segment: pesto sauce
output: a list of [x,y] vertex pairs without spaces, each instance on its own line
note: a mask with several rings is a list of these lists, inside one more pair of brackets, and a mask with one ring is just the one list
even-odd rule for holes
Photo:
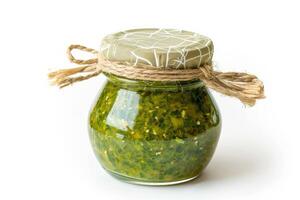
[[221,121],[217,108],[205,86],[200,81],[165,84],[166,85],[149,82],[125,82],[120,79],[117,81],[111,78],[105,85],[90,113],[89,124],[89,130],[91,142],[96,156],[104,168],[113,174],[130,179],[145,182],[173,182],[188,179],[199,175],[211,159],[218,141],[221,127]]

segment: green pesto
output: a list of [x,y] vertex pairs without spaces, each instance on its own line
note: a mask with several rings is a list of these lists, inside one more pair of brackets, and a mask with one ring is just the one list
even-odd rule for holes
[[91,142],[96,156],[104,168],[112,174],[122,178],[128,181],[134,181],[156,183],[163,183],[181,181],[195,177],[201,173],[211,159],[216,147],[220,133],[221,125],[221,121],[218,110],[210,94],[200,81],[194,81],[175,83],[168,83],[164,84],[152,82],[132,81],[110,76],[91,111],[89,121],[89,130]]

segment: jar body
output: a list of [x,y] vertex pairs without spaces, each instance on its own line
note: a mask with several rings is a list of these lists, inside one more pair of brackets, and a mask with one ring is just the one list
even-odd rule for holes
[[219,138],[221,127],[221,121],[218,109],[211,95],[201,81],[186,82],[162,84],[157,83],[151,84],[140,83],[136,81],[127,82],[119,79],[107,79],[105,84],[90,112],[89,119],[89,131],[91,143],[96,156],[103,167],[111,174],[119,178],[129,182],[150,185],[164,185],[180,183],[190,180],[198,176],[210,161],[215,150]]

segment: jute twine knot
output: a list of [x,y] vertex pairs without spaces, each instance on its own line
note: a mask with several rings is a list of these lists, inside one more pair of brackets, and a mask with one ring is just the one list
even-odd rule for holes
[[[164,82],[171,81],[185,81],[198,79],[202,81],[207,87],[225,95],[235,97],[245,104],[252,106],[255,104],[256,100],[264,98],[264,87],[263,82],[259,80],[256,76],[247,73],[229,72],[222,72],[214,71],[212,65],[204,65],[199,68],[191,69],[161,69],[154,66],[146,65],[133,66],[128,63],[124,63],[106,60],[96,50],[80,45],[70,45],[67,51],[68,58],[73,63],[80,65],[79,67],[68,69],[63,69],[49,73],[48,76],[53,82],[53,84],[62,88],[74,83],[85,80],[98,75],[103,72],[125,78],[137,80],[156,81]],[[95,58],[84,60],[76,59],[72,54],[72,50],[76,49],[94,54]]]

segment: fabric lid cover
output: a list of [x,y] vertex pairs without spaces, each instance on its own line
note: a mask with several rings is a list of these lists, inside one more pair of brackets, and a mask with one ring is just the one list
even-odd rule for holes
[[161,68],[170,68],[177,69],[188,68],[190,69],[199,67],[205,64],[211,64],[213,53],[213,43],[211,39],[205,36],[195,33],[187,31],[171,29],[133,29],[108,35],[102,40],[100,52],[102,57],[114,61],[126,62],[138,67],[141,64],[146,64]]

